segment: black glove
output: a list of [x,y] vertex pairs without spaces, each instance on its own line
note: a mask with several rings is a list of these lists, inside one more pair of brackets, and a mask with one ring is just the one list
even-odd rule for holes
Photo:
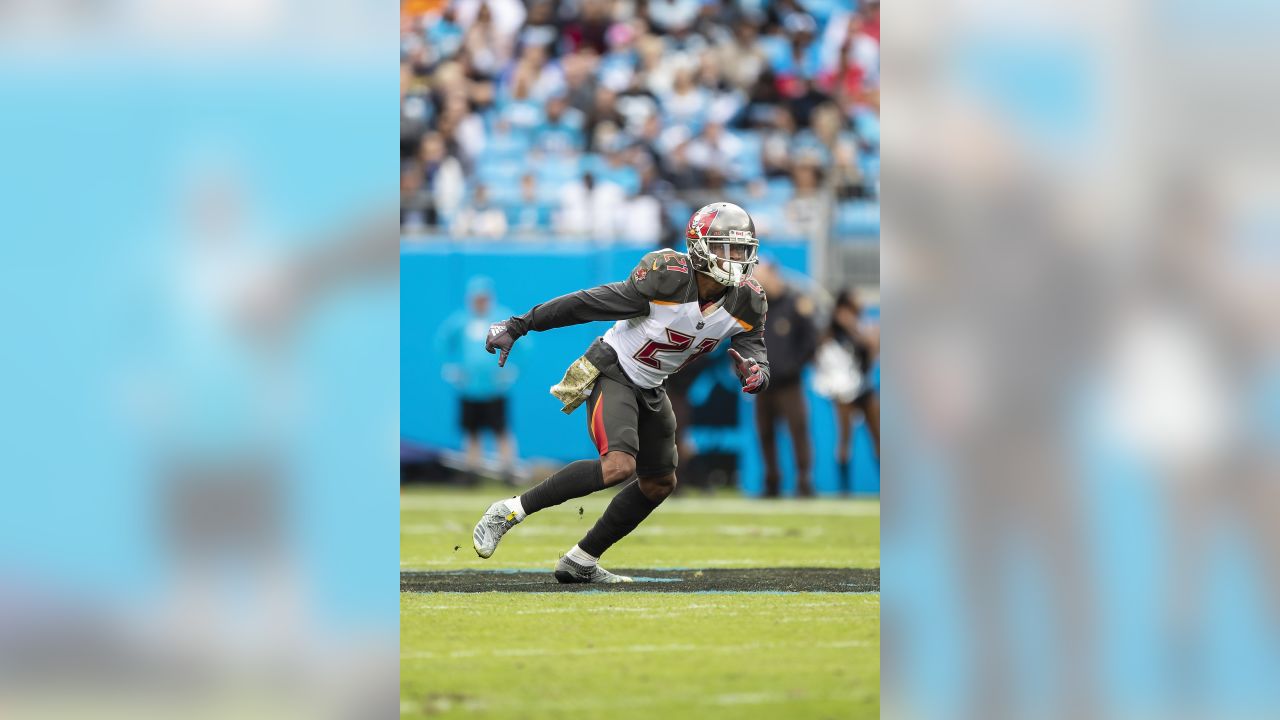
[[733,348],[728,351],[735,364],[735,371],[743,386],[743,393],[755,394],[759,392],[764,384],[764,374],[757,361],[752,358],[744,358]]
[[510,325],[510,320],[491,324],[486,339],[485,348],[491,355],[497,350],[501,351],[499,355],[499,368],[504,366],[515,342],[520,336]]

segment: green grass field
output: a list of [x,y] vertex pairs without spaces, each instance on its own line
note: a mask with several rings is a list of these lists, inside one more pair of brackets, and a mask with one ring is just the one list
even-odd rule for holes
[[[548,718],[874,718],[879,716],[879,594],[844,593],[404,593],[401,597],[401,717]],[[879,567],[879,504],[868,500],[767,501],[692,496],[671,498],[634,533],[612,549],[601,563],[606,567],[667,568]],[[540,513],[511,531],[493,558],[481,561],[471,548],[470,529],[489,502],[504,495],[504,490],[452,490],[409,488],[402,494],[401,570],[546,569],[588,529],[608,502],[611,490]]]

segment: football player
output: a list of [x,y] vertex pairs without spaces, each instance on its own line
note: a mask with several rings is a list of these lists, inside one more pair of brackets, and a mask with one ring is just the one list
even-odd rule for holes
[[598,566],[601,555],[638,526],[676,488],[676,422],[663,382],[695,357],[712,351],[726,337],[743,392],[758,393],[768,385],[769,371],[763,332],[767,305],[763,288],[750,276],[757,261],[758,241],[751,216],[737,205],[720,201],[703,207],[693,215],[686,229],[688,253],[667,249],[648,253],[626,280],[568,294],[533,307],[529,312],[492,325],[485,346],[503,366],[516,341],[527,333],[601,320],[617,321],[573,365],[552,392],[565,402],[566,413],[585,401],[588,431],[599,456],[573,462],[520,496],[492,503],[474,528],[473,545],[479,557],[490,558],[504,534],[533,513],[626,481],[592,529],[555,564],[554,575],[562,583],[611,583],[632,581]]

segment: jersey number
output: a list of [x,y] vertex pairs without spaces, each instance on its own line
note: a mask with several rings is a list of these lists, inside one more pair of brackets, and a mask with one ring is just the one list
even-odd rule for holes
[[[688,349],[695,338],[667,328],[666,332],[669,342],[665,343],[650,340],[635,353],[633,357],[639,362],[659,370],[663,369],[662,361],[655,355],[660,352],[682,352]],[[699,355],[709,352],[717,346],[719,340],[711,339],[705,339],[699,343],[696,351],[672,372],[678,371]]]

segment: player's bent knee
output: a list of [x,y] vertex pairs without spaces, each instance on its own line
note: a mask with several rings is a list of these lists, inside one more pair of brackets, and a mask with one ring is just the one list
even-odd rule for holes
[[677,485],[676,474],[672,472],[665,475],[639,478],[641,491],[651,500],[660,501],[669,496],[675,489]]
[[612,486],[627,480],[635,474],[636,462],[632,456],[623,452],[613,451],[606,454],[602,459],[602,470],[604,485]]

